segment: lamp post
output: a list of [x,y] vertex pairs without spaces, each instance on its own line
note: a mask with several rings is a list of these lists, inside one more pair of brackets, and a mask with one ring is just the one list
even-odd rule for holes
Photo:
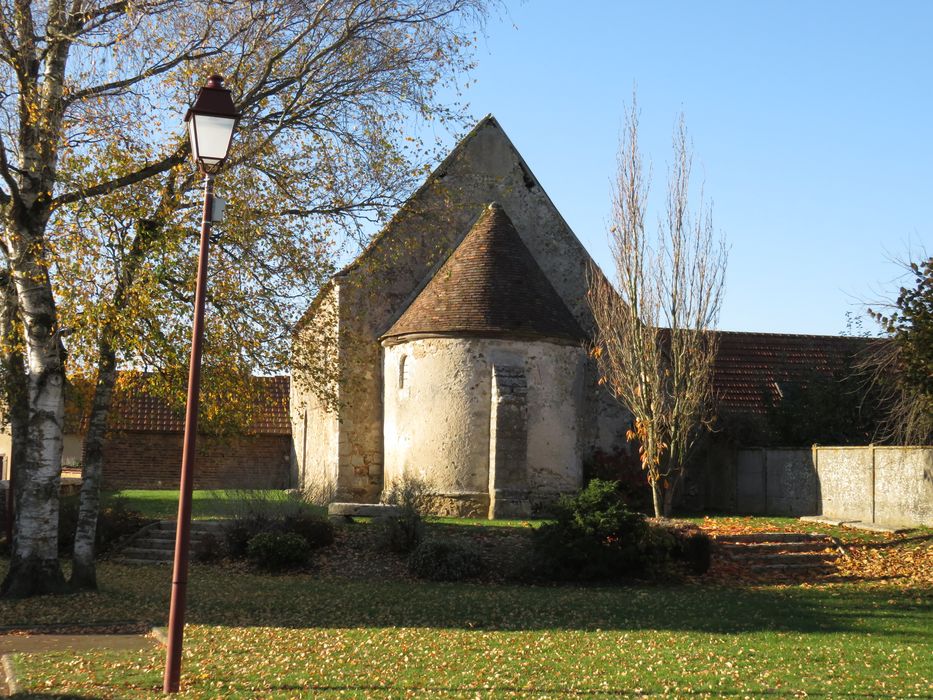
[[166,661],[163,689],[166,693],[178,693],[182,650],[189,557],[191,507],[199,399],[199,390],[210,230],[214,215],[213,180],[224,164],[235,127],[240,117],[233,103],[229,89],[223,88],[223,78],[214,74],[201,90],[185,117],[188,127],[193,159],[205,177],[205,189],[195,301],[180,485]]

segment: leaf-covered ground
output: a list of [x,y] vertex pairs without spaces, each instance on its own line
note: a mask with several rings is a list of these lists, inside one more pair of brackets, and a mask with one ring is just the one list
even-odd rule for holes
[[[797,585],[750,585],[743,581],[694,580],[683,584],[612,587],[518,586],[492,582],[477,584],[430,584],[409,580],[398,570],[365,569],[366,552],[330,554],[330,563],[304,575],[261,576],[233,567],[193,566],[190,586],[182,697],[202,698],[435,697],[453,698],[688,697],[930,697],[933,672],[933,585],[908,569],[929,564],[930,540],[915,536],[847,541],[854,572],[833,582],[815,581]],[[101,593],[0,603],[0,626],[31,626],[35,624],[142,621],[165,624],[171,575],[168,569],[103,564]],[[160,698],[164,651],[80,652],[16,657],[21,686],[35,697]],[[478,537],[493,538],[486,528],[475,528]],[[341,567],[352,567],[352,575],[341,576]]]

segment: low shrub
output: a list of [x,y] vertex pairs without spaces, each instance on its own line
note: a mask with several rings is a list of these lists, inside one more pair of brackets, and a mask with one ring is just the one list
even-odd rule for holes
[[575,496],[563,497],[558,503],[555,522],[544,525],[534,533],[534,556],[531,573],[539,577],[560,580],[609,580],[627,576],[642,576],[650,563],[645,553],[648,529],[643,515],[627,510],[614,482],[594,479]]
[[227,553],[234,559],[241,559],[246,557],[248,553],[248,545],[253,538],[262,533],[268,531],[268,521],[256,518],[242,518],[233,520],[225,526],[225,537]]
[[230,558],[239,559],[248,557],[248,547],[251,540],[261,533],[290,533],[301,537],[313,549],[329,545],[334,541],[334,529],[332,524],[320,515],[298,495],[286,492],[247,492],[242,493],[235,501],[235,505],[225,530],[226,548]]
[[412,552],[408,560],[408,567],[411,573],[420,578],[435,581],[457,581],[478,577],[485,569],[483,558],[476,549],[465,544],[446,539],[429,539],[421,542]]
[[247,556],[254,565],[261,569],[269,571],[280,571],[299,567],[305,565],[309,562],[311,554],[311,548],[304,538],[294,533],[282,532],[262,532],[250,539],[247,546]]
[[284,532],[290,532],[302,536],[308,543],[311,548],[315,549],[327,546],[334,542],[334,525],[329,521],[312,513],[304,512],[297,512],[286,516],[277,524],[277,528]]
[[422,541],[424,534],[424,524],[422,512],[426,506],[427,492],[423,483],[413,478],[394,483],[383,498],[384,502],[397,507],[399,515],[386,515],[377,517],[373,521],[374,540],[376,548],[404,554],[413,551]]
[[206,533],[197,540],[193,548],[193,556],[194,560],[202,563],[211,563],[216,562],[223,558],[225,552],[223,539],[212,533]]

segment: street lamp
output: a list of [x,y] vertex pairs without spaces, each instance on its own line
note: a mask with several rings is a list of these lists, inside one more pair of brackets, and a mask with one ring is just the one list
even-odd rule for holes
[[240,117],[233,103],[229,89],[223,88],[223,78],[214,74],[201,90],[185,117],[188,127],[193,159],[205,176],[204,200],[196,290],[180,485],[166,663],[163,690],[167,693],[178,693],[182,650],[189,558],[191,509],[199,398],[199,390],[210,228],[214,218],[213,180],[224,164],[235,127]]

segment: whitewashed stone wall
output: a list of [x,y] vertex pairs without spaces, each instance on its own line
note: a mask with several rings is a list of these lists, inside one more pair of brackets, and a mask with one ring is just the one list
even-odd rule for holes
[[[411,477],[425,482],[433,493],[441,495],[446,512],[485,517],[489,511],[490,487],[490,460],[496,449],[509,450],[513,458],[522,451],[495,436],[494,414],[493,372],[498,367],[518,369],[525,379],[524,394],[527,444],[525,478],[530,504],[579,488],[582,480],[585,354],[580,347],[540,341],[470,338],[421,337],[384,348],[385,395],[384,452],[386,485]],[[503,482],[509,492],[517,490],[510,474]]]

